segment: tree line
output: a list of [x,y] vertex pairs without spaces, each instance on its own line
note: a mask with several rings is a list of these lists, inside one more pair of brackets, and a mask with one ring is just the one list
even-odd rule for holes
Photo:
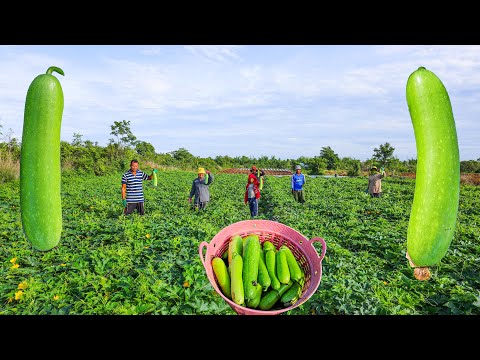
[[[108,172],[124,171],[129,168],[130,160],[135,158],[140,161],[142,168],[157,168],[189,170],[194,171],[200,166],[216,171],[231,168],[250,168],[253,164],[262,169],[288,169],[293,171],[296,164],[302,165],[304,173],[312,175],[331,174],[335,173],[340,175],[353,176],[360,176],[372,166],[385,167],[391,174],[415,173],[416,167],[416,159],[401,161],[394,155],[395,148],[387,142],[374,149],[371,158],[364,161],[349,157],[341,157],[329,146],[322,147],[317,156],[309,157],[304,156],[294,159],[280,159],[273,156],[264,156],[256,157],[218,155],[214,157],[203,158],[191,154],[187,148],[181,148],[165,153],[157,153],[153,145],[145,141],[139,140],[132,132],[129,121],[123,120],[114,122],[111,126],[111,137],[107,146],[101,146],[96,142],[84,140],[82,134],[75,133],[71,142],[61,141],[61,165],[63,171],[72,171],[82,173],[93,173],[100,176]],[[4,132],[0,123],[0,182],[17,179],[19,175],[19,168],[21,144],[13,135],[12,130]],[[461,161],[461,173],[480,173],[480,157],[478,160]]]

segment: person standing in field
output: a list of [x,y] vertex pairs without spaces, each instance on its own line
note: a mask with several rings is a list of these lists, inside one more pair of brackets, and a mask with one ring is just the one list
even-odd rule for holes
[[136,210],[140,215],[144,215],[144,203],[143,180],[152,180],[157,170],[153,169],[152,175],[148,175],[144,172],[138,169],[139,165],[137,160],[133,159],[130,163],[130,169],[123,174],[121,183],[122,183],[121,191],[122,197],[122,202],[124,209],[124,215],[130,214]]
[[296,165],[295,169],[295,173],[291,176],[291,191],[296,202],[305,203],[305,198],[303,186],[304,186],[306,182],[306,178],[304,174],[301,173],[301,167],[300,165]]
[[[214,180],[214,176],[210,171],[206,171],[203,167],[199,167],[197,172],[198,176],[197,178],[193,180],[191,189],[190,194],[188,199],[189,203],[192,203],[192,197],[193,199],[193,204],[192,208],[195,210],[204,210],[206,207],[210,199],[209,186]],[[208,174],[208,178],[206,182],[205,175]]]
[[377,167],[376,166],[372,166],[371,170],[370,168],[370,173],[368,181],[368,193],[369,193],[371,197],[379,198],[382,194],[381,181],[385,176],[385,172],[382,166],[381,171],[382,172],[379,172]]
[[262,190],[264,182],[265,177],[265,173],[263,170],[259,169],[258,170],[256,166],[252,166],[250,170],[250,173],[247,180],[247,184],[249,183],[249,179],[253,176],[255,178],[255,182],[256,182],[259,188],[259,190]]
[[244,203],[245,205],[249,204],[250,212],[251,217],[252,219],[258,215],[258,201],[260,198],[260,192],[258,184],[258,182],[255,182],[255,178],[249,176],[244,197]]

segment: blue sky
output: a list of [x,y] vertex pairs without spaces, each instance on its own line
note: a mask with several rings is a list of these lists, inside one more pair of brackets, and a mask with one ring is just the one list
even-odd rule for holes
[[26,93],[32,80],[51,66],[61,67],[66,76],[55,73],[62,85],[65,101],[60,139],[71,142],[75,133],[81,134],[83,140],[91,140],[105,147],[111,137],[111,126],[117,121],[128,120],[133,134],[140,140],[151,143],[158,154],[185,148],[195,156],[204,157],[221,155],[258,157],[265,156],[286,159],[318,156],[323,147],[329,146],[341,157],[352,157],[363,161],[371,157],[374,149],[387,142],[395,148],[394,155],[401,160],[416,158],[415,138],[405,96],[406,83],[409,75],[421,65],[432,71],[441,79],[449,94],[455,119],[461,160],[475,160],[480,158],[480,45],[231,45],[17,45],[0,45],[0,129],[21,141]]

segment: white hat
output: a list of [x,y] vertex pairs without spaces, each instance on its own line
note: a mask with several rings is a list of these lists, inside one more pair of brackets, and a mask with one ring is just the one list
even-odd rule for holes
[[295,170],[297,170],[301,169],[301,166],[300,165],[296,165],[295,168]]

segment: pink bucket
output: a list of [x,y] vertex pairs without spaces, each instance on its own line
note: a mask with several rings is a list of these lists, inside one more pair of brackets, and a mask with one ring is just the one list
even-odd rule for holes
[[[199,254],[209,280],[215,290],[232,308],[238,315],[277,315],[290,310],[306,302],[315,292],[319,286],[322,274],[322,268],[321,263],[325,255],[326,249],[326,244],[323,238],[317,237],[310,240],[300,233],[293,229],[285,225],[278,222],[267,220],[245,220],[230,225],[224,228],[214,236],[210,243],[203,241],[199,246]],[[251,234],[258,235],[261,243],[267,240],[273,243],[278,250],[283,245],[288,246],[291,250],[305,274],[305,282],[301,296],[295,304],[285,308],[269,310],[268,311],[249,308],[237,304],[223,294],[217,282],[211,262],[214,257],[221,257],[228,249],[229,242],[232,236],[237,235],[244,237]],[[322,248],[320,257],[312,243],[317,241],[321,243]],[[204,255],[204,248],[207,249]]]

